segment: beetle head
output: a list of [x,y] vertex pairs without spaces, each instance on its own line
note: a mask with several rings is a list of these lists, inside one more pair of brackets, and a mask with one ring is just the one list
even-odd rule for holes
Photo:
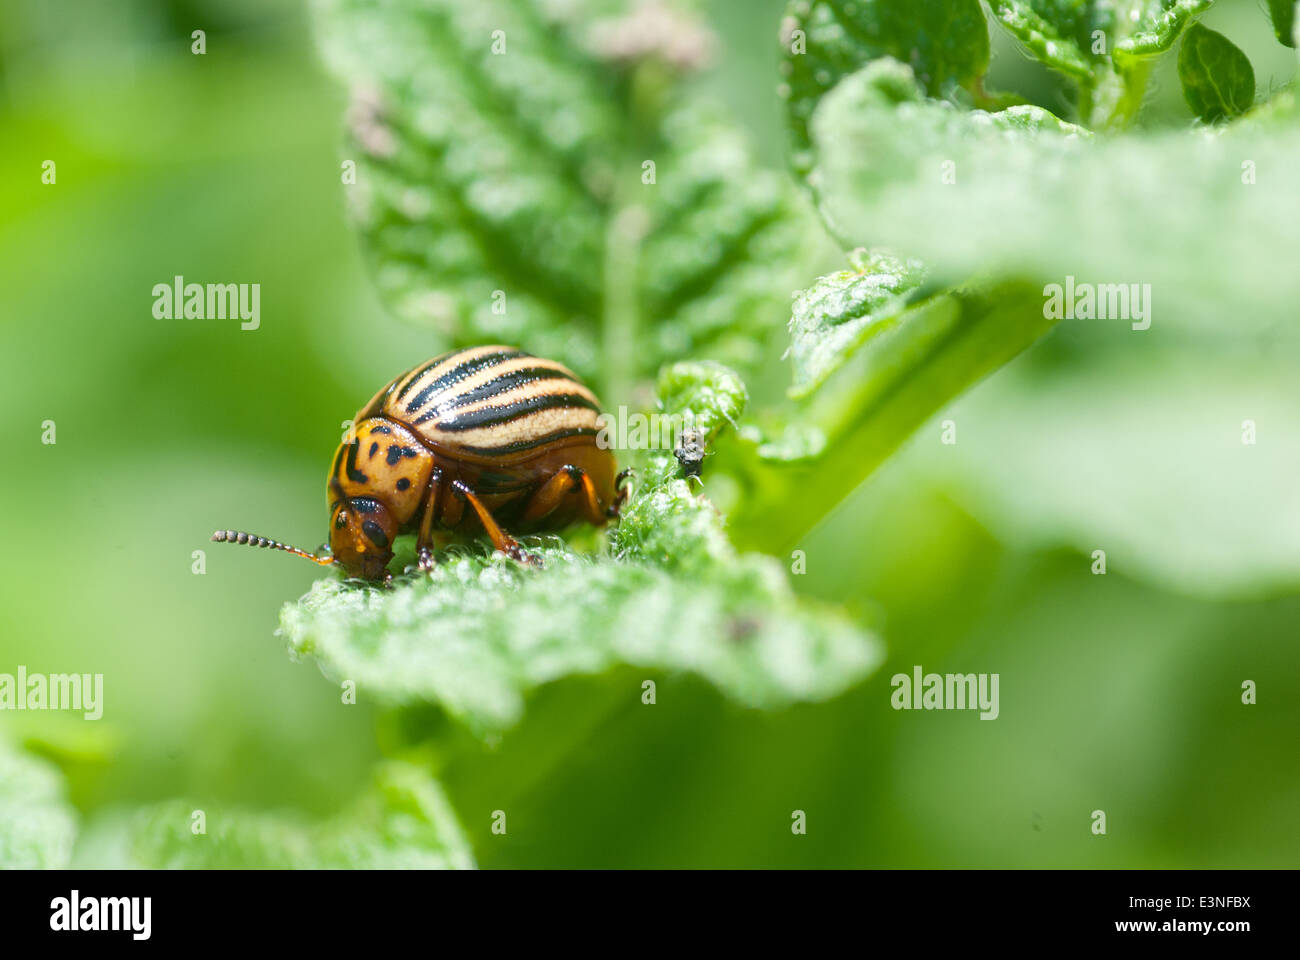
[[392,545],[399,527],[386,507],[378,500],[368,497],[354,497],[337,500],[332,507],[330,525],[330,548],[334,561],[342,566],[349,576],[373,581],[384,579],[387,566],[393,555]]

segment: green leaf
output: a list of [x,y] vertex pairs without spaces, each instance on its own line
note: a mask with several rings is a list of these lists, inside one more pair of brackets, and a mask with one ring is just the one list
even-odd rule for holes
[[14,747],[0,737],[0,869],[48,869],[66,867],[77,831],[77,818],[66,798],[66,790],[62,774],[51,764]]
[[823,277],[795,299],[790,324],[794,373],[791,396],[805,397],[818,387],[866,340],[892,327],[906,310],[911,294],[920,286],[925,272],[919,261],[905,261],[877,251],[866,257],[852,269]]
[[1246,55],[1223,35],[1194,23],[1186,33],[1178,59],[1179,74],[1185,99],[1195,114],[1205,122],[1214,122],[1233,118],[1245,112],[1253,105],[1255,93],[1254,72]]
[[972,88],[988,67],[989,49],[986,25],[978,0],[793,0],[782,26],[783,57],[781,94],[787,103],[793,150],[792,161],[796,170],[806,174],[811,168],[809,125],[820,99],[844,77],[869,60],[887,56],[909,63],[930,96],[946,96],[955,87]]
[[[292,815],[228,810],[198,802],[172,801],[118,816],[107,816],[93,826],[78,857],[81,865],[94,867],[166,869],[205,868],[236,869],[265,868],[326,869],[462,869],[475,867],[470,847],[440,786],[420,766],[394,761],[379,769],[373,787],[342,815],[320,823],[308,823]],[[194,833],[194,811],[203,810],[205,833]]]
[[734,426],[744,410],[749,398],[744,384],[733,370],[715,362],[679,362],[663,369],[658,379],[657,392],[660,409],[679,414],[697,429],[705,432],[710,438],[727,425]]
[[1212,358],[1145,351],[1137,356],[1121,353],[1065,368],[1017,364],[969,395],[951,412],[962,430],[956,445],[920,444],[903,456],[910,473],[921,469],[992,532],[1024,546],[1041,549],[1073,548],[1087,557],[1099,548],[1105,550],[1108,574],[1149,580],[1186,593],[1236,599],[1266,597],[1295,589],[1300,582],[1300,437],[1295,417],[1294,363],[1282,359],[1217,353]]
[[[911,3],[901,0],[795,0],[783,26],[784,53],[782,94],[787,100],[793,167],[806,176],[815,165],[810,124],[821,100],[841,79],[872,62],[888,57],[910,65],[927,96],[988,107],[1006,106],[1015,96],[986,94],[982,84],[989,57],[988,37],[977,3]],[[992,16],[1037,60],[1072,79],[1078,84],[1077,119],[1100,126],[1124,126],[1133,120],[1141,106],[1153,58],[1171,47],[1190,20],[1208,8],[1213,0],[989,0]]]
[[[1109,70],[1109,60],[1105,53],[1116,26],[1116,12],[1112,0],[991,0],[990,6],[996,20],[1023,44],[1030,54],[1038,60],[1088,86],[1095,85],[1103,72]],[[1095,53],[1094,34],[1101,30],[1106,40],[1101,53]]]
[[709,36],[702,24],[673,7],[579,0],[561,5],[534,0],[324,0],[317,5],[320,42],[327,64],[352,93],[345,158],[357,162],[357,182],[344,188],[382,295],[402,316],[439,330],[452,345],[505,341],[566,362],[622,401],[634,380],[652,376],[663,362],[687,353],[721,359],[744,368],[760,361],[800,269],[805,222],[786,179],[755,166],[747,143],[723,112],[679,93],[680,77],[707,51]]
[[1279,42],[1292,47],[1296,47],[1295,26],[1295,19],[1296,5],[1295,0],[1268,0],[1269,13]]
[[1126,127],[1137,117],[1144,99],[1150,74],[1157,56],[1169,50],[1192,18],[1207,9],[1214,0],[1131,0],[1118,10],[1118,20],[1112,55],[1113,74],[1103,79],[1093,103],[1081,114],[1082,120],[1113,128]]
[[[1093,137],[1035,107],[1017,107],[995,114],[961,111],[925,98],[905,65],[885,59],[846,79],[822,104],[814,121],[819,203],[836,230],[854,244],[901,250],[925,260],[935,283],[958,283],[978,273],[1062,285],[1069,276],[1088,283],[1150,285],[1153,324],[1170,336],[1225,336],[1223,304],[1232,304],[1231,332],[1264,331],[1280,317],[1292,316],[1300,294],[1300,271],[1280,271],[1257,251],[1300,248],[1300,181],[1292,175],[1300,138],[1293,99],[1287,94],[1223,130],[1166,131],[1106,138]],[[1251,243],[1213,244],[1207,237],[1251,237]],[[1111,326],[1117,336],[1133,335],[1121,319]]]
[[[297,606],[286,608],[281,625],[295,652],[314,656],[331,679],[356,681],[359,696],[394,704],[436,703],[477,731],[503,730],[520,718],[527,692],[568,675],[601,673],[623,663],[648,670],[696,673],[745,706],[771,708],[834,696],[869,673],[881,661],[877,645],[838,616],[814,609],[801,609],[785,585],[779,563],[755,556],[737,560],[727,573],[715,568],[697,581],[644,564],[588,559],[556,547],[535,549],[548,566],[543,572],[525,571],[505,559],[462,555],[444,562],[432,577],[410,581],[391,591],[352,588],[336,581],[319,581]],[[666,494],[664,506],[675,506],[679,492]]]
[[1130,18],[1135,25],[1131,32],[1115,45],[1114,60],[1124,69],[1131,68],[1138,59],[1153,57],[1170,49],[1182,31],[1194,17],[1206,11],[1214,0],[1140,0],[1134,7]]
[[[585,557],[556,542],[529,547],[544,560],[544,569],[526,568],[498,554],[459,552],[444,556],[431,575],[418,575],[389,589],[359,587],[332,579],[318,581],[300,602],[284,607],[280,627],[295,654],[315,656],[330,679],[355,681],[359,697],[397,704],[434,703],[480,732],[505,728],[519,719],[527,692],[568,675],[601,673],[618,665],[699,675],[742,704],[764,708],[832,697],[868,674],[882,659],[878,642],[841,616],[794,598],[778,560],[737,553],[726,537],[719,512],[684,479],[670,448],[650,452],[637,487],[609,536],[609,554]],[[659,382],[665,412],[711,436],[743,411],[745,388],[733,372],[713,363],[682,363],[665,370]]]

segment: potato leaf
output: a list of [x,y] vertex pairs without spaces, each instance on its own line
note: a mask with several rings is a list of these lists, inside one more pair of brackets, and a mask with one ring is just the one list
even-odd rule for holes
[[588,0],[559,4],[531,0],[320,0],[316,17],[324,58],[351,93],[345,161],[355,161],[355,183],[344,188],[382,295],[401,315],[437,330],[452,344],[506,341],[567,362],[619,402],[636,379],[652,377],[664,362],[691,353],[746,367],[760,361],[800,270],[804,216],[798,213],[788,180],[754,165],[745,139],[720,111],[678,94],[680,76],[705,61],[711,37],[700,23],[671,6]]
[[[166,869],[207,868],[236,869],[273,868],[316,869],[464,869],[476,866],[469,845],[441,788],[421,766],[395,760],[378,769],[373,787],[341,815],[315,824],[292,815],[225,809],[198,801],[172,801],[126,813],[109,814],[92,824],[78,854],[79,865],[95,867]],[[203,832],[196,832],[194,812],[201,811]]]
[[1279,42],[1292,47],[1296,47],[1295,26],[1295,19],[1296,3],[1292,0],[1268,0],[1268,6],[1275,33]]
[[[1109,38],[1113,35],[1117,18],[1113,0],[991,0],[990,7],[997,21],[1022,43],[1031,55],[1040,61],[1085,85],[1094,86],[1109,67],[1106,54]],[[1099,30],[1101,34],[1100,44],[1096,35]]]
[[1184,37],[1178,60],[1178,68],[1184,96],[1192,110],[1199,118],[1209,123],[1231,119],[1245,112],[1253,105],[1255,94],[1255,76],[1249,60],[1244,53],[1222,34],[1194,23]]
[[1194,17],[1206,11],[1214,0],[1139,0],[1129,17],[1136,26],[1116,46],[1114,58],[1121,69],[1131,68],[1135,61],[1157,55],[1170,49],[1182,31]]
[[781,95],[786,100],[792,136],[793,162],[797,171],[807,173],[811,168],[809,125],[819,100],[844,77],[872,58],[889,56],[911,64],[919,81],[931,96],[942,96],[958,88],[971,88],[985,72],[989,57],[988,37],[978,0],[793,0],[781,30],[784,53]]
[[50,763],[17,748],[0,737],[0,868],[43,869],[66,867],[77,831],[77,818],[66,798],[66,790],[61,773]]
[[791,395],[805,397],[819,386],[867,339],[883,332],[897,322],[907,308],[911,294],[920,286],[925,272],[919,261],[904,261],[884,253],[875,253],[864,258],[852,269],[823,277],[795,299],[790,324],[794,373]]
[[956,445],[920,444],[903,455],[904,462],[938,481],[947,495],[970,510],[991,531],[1011,541],[1039,549],[1070,547],[1087,556],[1104,549],[1107,572],[1205,596],[1239,599],[1267,597],[1300,584],[1300,441],[1295,425],[1294,365],[1281,358],[1222,356],[1195,362],[1145,351],[1140,360],[1126,354],[1093,358],[1091,365],[1047,371],[1018,363],[965,398],[950,413],[963,431]]
[[[838,231],[855,244],[883,246],[923,258],[936,282],[958,283],[977,272],[1063,285],[1068,277],[1092,284],[1148,285],[1151,297],[1151,323],[1167,336],[1221,335],[1224,331],[1222,304],[1233,303],[1232,331],[1263,330],[1300,301],[1300,272],[1281,275],[1257,251],[1300,247],[1300,223],[1290,212],[1300,207],[1300,183],[1291,173],[1300,143],[1294,102],[1288,93],[1221,131],[1171,131],[1097,138],[1034,107],[1019,107],[998,113],[964,112],[926,98],[906,65],[883,59],[844,81],[822,104],[814,121],[820,203]],[[1251,237],[1251,243],[1207,244],[1209,236]],[[1129,335],[1130,323],[1120,317],[1110,322],[1116,335]]]

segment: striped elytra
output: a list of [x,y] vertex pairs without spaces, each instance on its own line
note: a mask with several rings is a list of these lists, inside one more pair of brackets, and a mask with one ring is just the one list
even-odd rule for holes
[[358,422],[373,415],[404,423],[427,442],[462,455],[489,458],[526,455],[529,450],[572,437],[596,436],[599,408],[596,396],[563,365],[502,346],[487,346],[458,351],[435,358],[390,382],[358,415]]
[[594,394],[565,366],[509,347],[493,345],[453,351],[418,365],[387,384],[357,413],[351,433],[336,451],[328,479],[331,555],[318,557],[262,538],[221,530],[212,539],[227,542],[267,543],[325,564],[338,563],[351,576],[384,581],[396,536],[416,532],[420,568],[429,569],[432,564],[435,531],[486,531],[497,549],[523,562],[536,563],[505,530],[505,526],[523,532],[558,528],[580,519],[598,525],[615,516],[621,503],[612,452],[597,446],[599,403]]

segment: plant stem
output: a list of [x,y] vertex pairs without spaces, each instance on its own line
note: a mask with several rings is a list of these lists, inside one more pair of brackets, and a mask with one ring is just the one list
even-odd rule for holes
[[642,206],[621,202],[628,191],[621,189],[616,194],[618,200],[610,217],[605,236],[603,280],[604,293],[603,310],[603,346],[604,394],[612,404],[631,403],[634,377],[637,338],[639,326],[638,277],[641,245],[646,225],[646,213]]
[[[1041,293],[1036,286],[1008,281],[989,291],[945,294],[920,307],[897,332],[850,362],[819,390],[829,409],[814,413],[830,439],[825,452],[816,462],[792,464],[767,463],[760,467],[754,486],[732,514],[730,526],[739,547],[783,554],[793,547],[916,429],[976,382],[1004,365],[1053,327],[1057,321],[1044,316]],[[847,395],[835,387],[849,387]]]

